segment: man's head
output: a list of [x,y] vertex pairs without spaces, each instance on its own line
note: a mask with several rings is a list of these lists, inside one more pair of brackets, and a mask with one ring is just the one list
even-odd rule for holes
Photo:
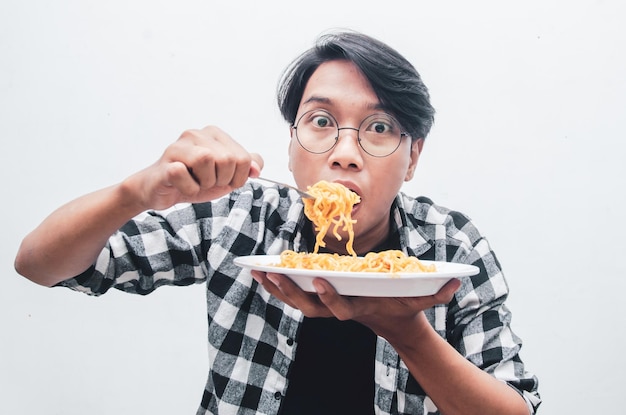
[[396,51],[382,42],[363,34],[349,31],[328,34],[321,36],[316,44],[293,61],[283,74],[278,90],[278,104],[284,119],[292,125],[295,123],[303,92],[310,77],[320,64],[334,60],[349,60],[360,70],[370,83],[385,111],[396,117],[399,122],[413,139],[426,138],[433,123],[435,110],[430,103],[429,93],[420,76],[412,64]]
[[[284,117],[290,124],[289,167],[298,186],[304,188],[321,180],[340,183],[359,195],[361,202],[353,208],[352,217],[356,220],[354,248],[357,253],[367,253],[387,237],[389,231],[390,208],[404,182],[412,179],[424,141],[433,121],[433,109],[429,102],[428,93],[417,72],[402,56],[382,43],[358,33],[348,32],[323,36],[317,45],[299,57],[286,71],[278,92],[279,104]],[[327,248],[340,253],[345,252],[345,242],[326,237]],[[345,230],[338,231],[345,238]]]

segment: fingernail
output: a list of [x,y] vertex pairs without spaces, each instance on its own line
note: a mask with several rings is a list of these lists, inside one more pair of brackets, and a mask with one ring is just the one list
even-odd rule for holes
[[326,290],[323,284],[314,281],[313,284],[317,294],[321,294],[322,295],[326,293]]

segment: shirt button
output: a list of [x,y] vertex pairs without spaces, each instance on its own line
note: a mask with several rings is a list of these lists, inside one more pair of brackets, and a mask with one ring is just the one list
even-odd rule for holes
[[275,392],[274,396],[276,400],[280,400],[282,397],[282,396],[281,392],[277,391],[278,392]]
[[292,338],[288,338],[286,342],[288,344],[286,345],[292,346],[294,344],[294,340]]

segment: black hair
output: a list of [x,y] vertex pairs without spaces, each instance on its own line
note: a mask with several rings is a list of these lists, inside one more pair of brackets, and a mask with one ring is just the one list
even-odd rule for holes
[[368,80],[384,109],[396,117],[413,139],[426,138],[433,124],[435,111],[431,104],[428,90],[414,66],[395,50],[379,40],[354,31],[343,31],[321,35],[313,47],[303,53],[290,64],[283,73],[278,86],[277,96],[279,108],[284,119],[293,125],[307,82],[315,70],[324,62],[335,60],[347,60],[356,65]]

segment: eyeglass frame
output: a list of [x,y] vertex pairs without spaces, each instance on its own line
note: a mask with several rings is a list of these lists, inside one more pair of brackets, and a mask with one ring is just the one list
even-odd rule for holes
[[[397,126],[401,128],[401,125],[395,117],[388,113],[384,112],[371,114],[365,117],[359,124],[359,128],[349,127],[340,127],[338,120],[328,111],[320,108],[307,111],[302,114],[291,127],[291,128],[295,133],[298,144],[306,151],[313,154],[324,154],[332,150],[336,146],[339,141],[340,131],[343,130],[352,130],[357,132],[357,142],[360,148],[367,154],[373,157],[381,158],[390,156],[392,154],[399,148],[403,137],[408,137],[412,138],[408,132],[404,131],[400,131],[398,142],[395,148],[387,154],[383,155],[376,155],[369,152],[364,148],[361,142],[360,131],[364,122],[370,118],[380,114],[390,118],[391,120],[395,122]],[[326,114],[335,122],[337,134],[334,138],[335,142],[326,150],[318,152],[312,151],[305,147],[298,136],[297,129],[300,120],[306,115],[315,111],[319,111]]]

